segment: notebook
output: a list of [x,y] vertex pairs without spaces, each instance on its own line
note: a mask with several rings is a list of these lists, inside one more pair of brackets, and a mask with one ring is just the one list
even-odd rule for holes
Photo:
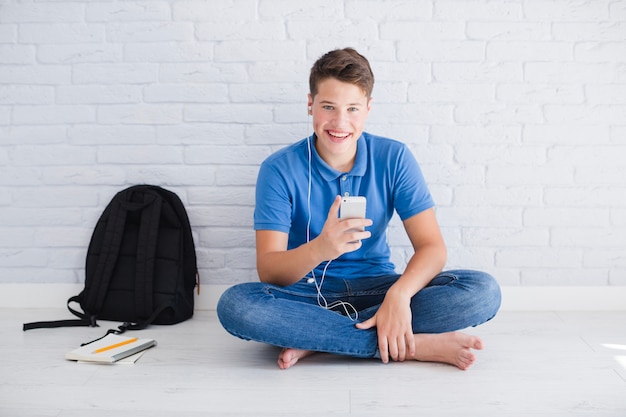
[[86,362],[113,363],[136,354],[156,345],[155,339],[144,338],[140,339],[133,337],[126,337],[110,333],[103,338],[66,353],[65,359]]

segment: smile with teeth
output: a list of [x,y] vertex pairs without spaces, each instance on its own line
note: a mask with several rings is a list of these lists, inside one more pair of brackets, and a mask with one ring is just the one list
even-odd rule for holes
[[331,136],[338,139],[344,139],[351,135],[350,134],[349,132],[344,132],[334,131],[328,130],[327,133]]

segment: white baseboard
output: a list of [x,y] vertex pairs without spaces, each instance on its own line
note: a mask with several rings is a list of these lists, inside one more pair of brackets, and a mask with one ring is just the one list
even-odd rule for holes
[[626,311],[626,286],[590,286],[566,287],[548,286],[522,287],[511,286],[502,288],[502,311]]
[[[38,283],[16,284],[0,284],[0,308],[64,308],[68,299],[73,296],[79,294],[82,290],[85,284],[44,284]],[[195,291],[195,308],[199,310],[215,310],[219,296],[230,286],[226,285],[201,285],[200,294]]]
[[[503,297],[501,311],[611,311],[626,310],[626,286],[578,287],[522,287],[511,286],[502,288]],[[64,308],[68,298],[79,293],[83,289],[83,284],[38,284],[0,284],[0,308]],[[196,310],[215,310],[219,296],[230,286],[226,285],[205,285],[201,285],[201,292],[196,297]]]

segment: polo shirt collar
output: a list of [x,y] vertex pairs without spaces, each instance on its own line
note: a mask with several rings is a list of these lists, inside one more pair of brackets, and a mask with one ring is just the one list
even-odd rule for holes
[[364,176],[366,171],[368,152],[363,133],[356,142],[357,148],[355,161],[353,167],[350,172],[346,173],[335,170],[324,161],[318,153],[316,148],[314,145],[317,138],[314,134],[313,136],[313,144],[312,148],[313,158],[316,168],[324,180],[329,182],[335,180],[345,174],[352,176]]

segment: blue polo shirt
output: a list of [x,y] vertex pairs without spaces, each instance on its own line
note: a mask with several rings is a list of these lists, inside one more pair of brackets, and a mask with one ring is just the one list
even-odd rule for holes
[[[337,195],[365,196],[367,200],[366,217],[373,220],[373,225],[367,228],[372,234],[371,238],[363,240],[359,250],[342,255],[331,263],[326,272],[326,276],[348,279],[379,276],[395,273],[395,266],[390,260],[390,250],[387,240],[387,227],[395,209],[402,221],[435,206],[418,164],[409,149],[401,142],[365,133],[357,140],[357,151],[354,165],[350,172],[339,172],[328,165],[318,154],[314,145],[315,136],[301,140],[274,153],[262,163],[257,180],[254,219],[254,230],[273,230],[288,233],[288,249],[293,249],[307,242],[307,224],[310,216],[310,241],[320,234],[327,217],[329,209]],[[310,212],[308,207],[309,189],[309,154],[311,163]],[[325,262],[316,267],[315,276],[321,276]]]

